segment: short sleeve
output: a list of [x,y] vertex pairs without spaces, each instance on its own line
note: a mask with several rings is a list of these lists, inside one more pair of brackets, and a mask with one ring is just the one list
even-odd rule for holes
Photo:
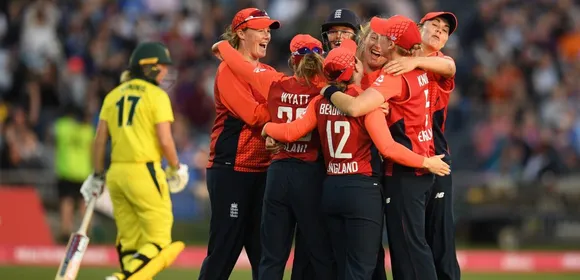
[[402,93],[403,83],[401,75],[396,77],[391,75],[384,74],[379,75],[376,80],[372,83],[371,88],[372,88],[380,92],[387,102],[390,98],[398,98]]
[[154,119],[155,124],[166,122],[174,122],[174,117],[172,108],[169,96],[164,92],[158,92],[154,101],[155,102]]

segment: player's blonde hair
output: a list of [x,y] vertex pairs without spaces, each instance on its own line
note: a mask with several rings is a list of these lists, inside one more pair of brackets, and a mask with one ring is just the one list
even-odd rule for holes
[[316,53],[307,53],[309,54],[304,54],[297,65],[293,56],[290,56],[289,60],[289,64],[293,70],[296,77],[305,82],[309,87],[311,84],[311,80],[317,77],[324,77],[323,70],[324,58],[320,54]]
[[129,81],[131,78],[131,74],[129,70],[124,70],[121,75],[120,78],[120,83],[123,83]]
[[156,81],[159,71],[156,64],[152,64],[150,65],[145,65],[133,67],[123,71],[120,77],[120,83],[126,82],[134,78],[140,78],[148,81],[156,85],[158,84],[157,79]]
[[[240,39],[236,32],[230,27],[232,26],[228,26],[225,31],[220,37],[224,40],[227,40],[232,47],[236,49],[238,49],[238,48],[240,44]],[[245,27],[244,29],[241,30],[245,30]]]
[[356,56],[360,59],[362,59],[365,46],[365,41],[370,34],[371,32],[370,24],[370,20],[368,20],[361,24],[361,28],[360,33],[358,37],[358,39],[357,46],[358,44]]

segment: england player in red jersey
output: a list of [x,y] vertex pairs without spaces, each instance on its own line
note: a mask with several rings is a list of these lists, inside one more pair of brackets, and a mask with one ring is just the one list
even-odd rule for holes
[[361,82],[361,88],[364,90],[371,86],[373,82],[377,79],[387,62],[387,59],[381,55],[381,49],[378,41],[379,35],[370,28],[370,22],[363,24],[361,29],[359,46],[358,44],[357,56],[363,64],[364,72],[365,74]]
[[[300,231],[302,240],[296,246],[308,246],[298,249],[311,252],[297,257],[307,258],[304,263],[310,261],[318,279],[335,279],[336,269],[330,246],[328,235],[323,224],[319,208],[323,179],[325,174],[322,162],[318,160],[320,144],[318,133],[314,132],[288,144],[274,156],[268,172],[262,215],[261,234],[262,252],[259,279],[282,279],[291,247],[296,224]],[[291,76],[271,70],[257,70],[226,42],[217,43],[219,55],[235,74],[248,82],[262,94],[268,96],[268,108],[273,122],[280,123],[290,122],[302,115],[313,98],[319,96],[319,90],[327,83],[322,71],[323,62],[321,42],[309,35],[299,33],[291,40],[289,64],[295,73]]]
[[[378,109],[365,116],[356,118],[348,117],[322,97],[317,97],[309,106],[304,116],[295,122],[283,124],[268,123],[264,126],[263,135],[269,135],[280,141],[291,142],[309,133],[317,127],[322,141],[322,149],[326,164],[327,177],[324,183],[322,206],[330,232],[333,249],[339,271],[338,279],[370,279],[375,271],[378,249],[377,244],[382,232],[383,217],[380,179],[382,171],[380,154],[402,164],[416,168],[426,167],[435,172],[444,172],[448,166],[437,157],[427,158],[417,154],[394,141],[388,130],[384,114]],[[360,83],[363,74],[362,63],[355,58],[356,46],[352,40],[344,40],[341,46],[332,50],[325,60],[324,70],[328,78],[349,95],[356,96],[361,92]]]
[[[211,133],[210,156],[207,168],[207,182],[211,207],[210,235],[207,256],[203,262],[199,278],[204,280],[217,279],[228,279],[244,246],[251,264],[254,280],[258,275],[258,267],[261,256],[261,248],[259,236],[263,194],[266,181],[266,171],[271,159],[270,155],[264,148],[264,140],[260,135],[260,130],[264,123],[271,119],[266,103],[266,97],[253,88],[246,82],[235,75],[225,63],[220,63],[216,77],[214,93],[216,112],[216,119]],[[267,46],[271,38],[270,30],[280,28],[280,22],[271,19],[265,11],[254,8],[246,8],[236,14],[224,35],[231,45],[258,69],[272,69],[258,61],[266,55]]]
[[[434,177],[423,169],[410,168],[387,159],[385,163],[385,177],[383,183],[385,188],[386,204],[385,214],[387,225],[393,275],[394,279],[437,279],[432,253],[427,243],[425,235],[425,212]],[[390,114],[386,117],[394,140],[417,153],[426,156],[432,155],[432,134],[428,85],[429,80],[425,71],[416,69],[397,77],[387,74],[382,74],[374,81],[372,86],[356,98],[339,92],[331,87],[324,90],[325,96],[340,109],[352,116],[365,115],[386,101],[390,102]],[[421,35],[415,23],[404,16],[394,16],[388,19],[375,18],[371,19],[371,28],[380,35],[379,41],[383,56],[390,60],[405,56],[410,56],[420,49]],[[444,175],[449,174],[449,169]]]
[[[451,92],[454,88],[455,84],[454,80],[456,69],[454,60],[441,52],[449,37],[457,29],[457,17],[451,12],[432,12],[426,14],[419,23],[422,39],[422,56],[402,58],[389,62],[385,68],[387,73],[397,75],[406,73],[416,68],[420,68],[428,72],[432,123],[433,128],[434,153],[445,155],[444,161],[451,165],[450,151],[444,134],[447,108]],[[453,191],[451,174],[444,176],[436,176],[432,192],[427,204],[426,219],[426,235],[427,241],[433,253],[438,280],[453,280],[460,279],[460,268],[457,260],[455,244],[455,227],[453,205]]]

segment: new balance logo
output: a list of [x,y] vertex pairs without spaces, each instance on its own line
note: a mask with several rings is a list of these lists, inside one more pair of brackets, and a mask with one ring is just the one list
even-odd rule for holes
[[255,68],[253,72],[256,73],[264,72],[267,70],[263,68]]
[[336,10],[334,14],[334,18],[341,18],[342,11],[343,10],[339,9],[337,10]]
[[436,199],[444,198],[444,194],[445,196],[444,192],[438,192],[440,193],[436,193],[435,198]]
[[233,218],[238,218],[238,204],[234,202],[235,203],[231,203],[230,210],[230,217]]

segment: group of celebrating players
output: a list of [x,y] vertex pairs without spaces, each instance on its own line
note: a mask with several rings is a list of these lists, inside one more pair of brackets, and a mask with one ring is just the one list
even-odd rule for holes
[[[455,63],[440,51],[457,27],[457,18],[450,12],[429,12],[417,23],[399,14],[388,18],[375,17],[363,25],[353,11],[346,9],[336,9],[322,26],[322,42],[309,35],[299,33],[291,40],[289,63],[294,75],[286,75],[258,61],[265,57],[272,30],[282,26],[264,11],[256,8],[246,8],[237,13],[220,41],[211,49],[222,62],[217,71],[214,91],[216,118],[211,134],[210,155],[207,170],[207,183],[211,206],[210,236],[207,253],[198,279],[228,279],[244,247],[251,265],[254,279],[281,279],[295,238],[295,249],[292,279],[386,279],[382,231],[386,221],[393,279],[397,280],[418,279],[461,279],[455,250],[450,154],[443,132],[449,96],[454,87]],[[106,279],[150,279],[173,262],[183,248],[183,243],[171,241],[172,218],[169,192],[181,191],[187,182],[187,167],[179,163],[171,135],[172,110],[167,96],[158,86],[171,62],[168,50],[160,43],[142,43],[132,54],[129,69],[119,86],[107,95],[102,110],[95,143],[95,173],[86,180],[81,190],[86,199],[99,195],[105,183],[110,189],[118,231],[117,245],[122,270]],[[108,136],[112,139],[112,162],[105,180],[103,157]],[[164,155],[169,164],[164,173],[159,165]]]

